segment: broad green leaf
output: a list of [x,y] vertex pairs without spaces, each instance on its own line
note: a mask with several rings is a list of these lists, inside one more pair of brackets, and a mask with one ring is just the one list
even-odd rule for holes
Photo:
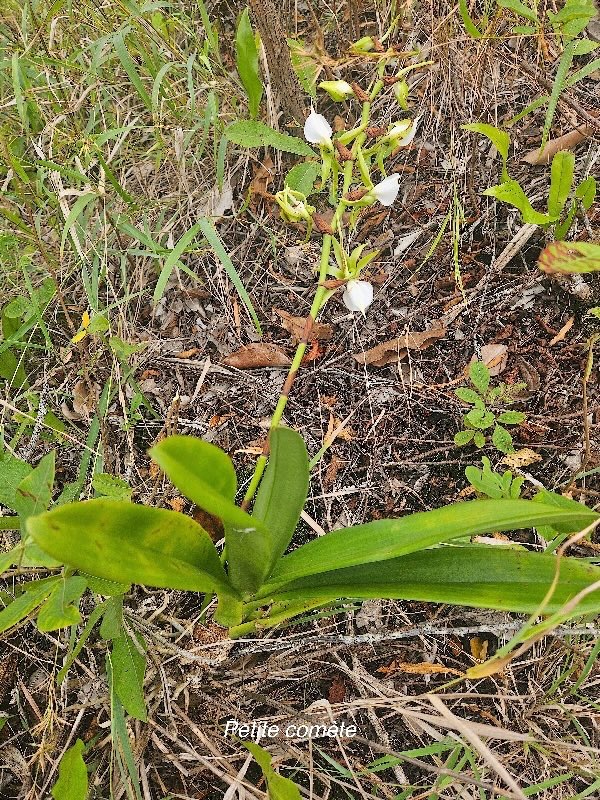
[[516,425],[521,424],[525,420],[526,416],[524,413],[516,411],[506,411],[497,416],[497,421],[504,424]]
[[541,270],[547,273],[587,273],[600,271],[600,245],[586,242],[562,242],[558,241],[550,244],[541,252],[538,261],[538,265]]
[[55,468],[55,454],[53,450],[42,458],[36,468],[31,471],[21,482],[17,488],[14,503],[14,509],[19,515],[23,524],[31,516],[39,514],[47,509],[51,501],[53,488]]
[[31,466],[25,462],[9,453],[5,452],[0,459],[0,503],[15,511],[15,497],[17,488],[24,479],[31,474],[32,470]]
[[235,594],[229,584],[215,548],[207,533],[193,520],[177,512],[111,500],[95,499],[66,505],[28,520],[28,531],[43,550],[82,572],[112,581],[203,592],[221,591]]
[[510,137],[508,133],[494,126],[484,123],[471,123],[466,125],[461,126],[463,130],[481,134],[487,137],[492,143],[500,155],[504,165],[508,158],[510,143]]
[[31,582],[22,586],[23,592],[19,596],[0,611],[0,634],[15,625],[23,619],[35,609],[49,596],[56,584],[62,580],[59,576],[54,578]]
[[225,270],[229,278],[233,284],[240,298],[246,307],[252,319],[258,333],[261,334],[262,332],[258,317],[251,300],[236,269],[219,236],[212,223],[209,219],[203,218],[198,223],[206,239]]
[[497,478],[492,472],[491,476],[486,470],[480,470],[472,465],[465,468],[465,474],[467,479],[475,489],[481,493],[486,495],[493,499],[499,499],[503,496],[502,488],[499,486]]
[[456,446],[463,446],[467,444],[472,441],[475,432],[472,430],[466,430],[457,432],[454,437],[454,442]]
[[[284,599],[319,597],[328,600],[343,598],[384,598],[446,603],[526,613],[536,613],[554,579],[557,567],[557,557],[505,547],[473,546],[443,546],[375,564],[368,564],[304,577],[279,588],[269,599],[274,603]],[[560,563],[560,581],[543,613],[555,613],[579,593],[600,579],[600,568],[574,558],[563,557]],[[600,611],[600,588],[583,598],[573,615]],[[498,505],[519,502],[506,500],[494,501],[473,501]]]
[[38,612],[37,621],[37,626],[40,631],[48,632],[79,623],[82,619],[77,606],[83,593],[87,587],[87,580],[81,576],[72,576],[67,578],[62,578]]
[[65,752],[59,764],[59,776],[51,791],[54,800],[86,800],[88,793],[88,777],[86,765],[82,756],[85,749],[84,741],[77,739],[74,745]]
[[130,591],[131,587],[130,583],[121,583],[107,580],[94,576],[86,575],[89,589],[96,594],[107,597],[120,596]]
[[463,387],[455,390],[455,394],[459,399],[463,401],[474,405],[482,403],[482,400],[479,394],[475,391],[469,388]]
[[285,178],[285,183],[290,189],[301,192],[308,198],[314,191],[314,184],[321,171],[320,165],[314,161],[307,161],[295,165],[287,174]]
[[566,0],[563,6],[557,14],[549,10],[546,12],[552,25],[558,33],[564,36],[571,37],[575,37],[585,29],[591,19],[593,19],[597,12],[593,0]]
[[246,8],[240,16],[236,32],[235,42],[236,48],[236,66],[248,98],[250,115],[253,119],[257,117],[263,92],[263,87],[260,76],[258,62],[258,51],[255,38],[250,21],[248,8]]
[[143,652],[147,649],[141,635],[133,633],[136,638],[136,643],[125,631],[119,636],[113,639],[111,659],[113,674],[114,689],[125,710],[133,717],[142,721],[147,721],[147,713],[143,689],[146,664],[146,658]]
[[480,448],[484,446],[486,440],[484,434],[479,431],[475,431],[474,434],[473,439],[475,446]]
[[524,3],[519,0],[497,0],[497,5],[502,8],[513,11],[514,13],[527,19],[532,22],[538,22],[538,18],[535,11]]
[[469,377],[473,384],[480,393],[485,393],[489,387],[490,377],[490,372],[486,365],[480,361],[474,361],[469,366]]
[[558,218],[561,214],[569,196],[571,189],[575,164],[575,157],[573,153],[569,151],[560,151],[554,156],[551,166],[551,181],[548,200],[548,211],[550,215]]
[[123,624],[123,597],[115,596],[106,601],[104,608],[100,630],[100,636],[105,640],[112,640],[117,638],[124,633]]
[[476,500],[454,504],[443,508],[417,513],[398,519],[380,520],[331,532],[304,545],[281,559],[268,582],[272,585],[331,570],[377,562],[381,562],[457,538],[495,531],[509,531],[568,521],[582,528],[597,519],[599,515],[576,502],[568,509],[525,500]]
[[304,140],[276,131],[263,123],[258,121],[243,121],[239,120],[229,125],[225,130],[225,134],[228,139],[238,145],[249,148],[268,147],[302,156],[315,156],[315,152]]
[[316,84],[322,68],[321,60],[316,52],[315,48],[305,40],[300,38],[287,38],[287,43],[289,47],[292,66],[304,91],[312,98],[316,98],[317,94],[316,88]]
[[[252,516],[262,521],[268,531],[269,543],[269,563],[265,565],[264,577],[269,575],[276,563],[284,553],[292,538],[305,503],[309,484],[309,466],[307,450],[303,438],[295,431],[289,428],[279,427],[270,432],[270,453],[269,462],[255,500]],[[228,545],[228,557],[230,552]]]
[[97,494],[114,499],[130,501],[131,499],[132,491],[127,482],[116,476],[105,473],[96,473],[92,479],[92,485]]
[[71,639],[68,653],[61,668],[56,677],[57,684],[60,685],[66,676],[70,668],[77,658],[85,645],[94,628],[104,611],[105,604],[101,603],[93,608],[79,637],[76,643],[73,639]]
[[248,742],[244,741],[243,744],[250,752],[261,768],[267,784],[269,800],[300,800],[301,796],[297,785],[291,780],[280,775],[274,771],[271,765],[272,757],[267,751],[254,742]]
[[507,429],[500,425],[496,425],[492,435],[492,442],[499,451],[506,454],[514,452],[512,436]]
[[187,497],[204,510],[218,517],[225,523],[250,531],[262,527],[245,512],[233,503],[237,489],[237,480],[233,466],[227,454],[217,447],[196,437],[175,435],[167,438],[151,449],[149,453],[164,471],[174,485]]
[[524,222],[528,224],[545,225],[557,219],[547,214],[543,214],[534,210],[529,200],[518,182],[514,180],[508,180],[503,183],[485,190],[483,194],[509,204],[515,207],[521,212]]
[[474,408],[465,415],[465,420],[475,428],[484,430],[490,427],[494,424],[495,420],[494,414],[484,408]]

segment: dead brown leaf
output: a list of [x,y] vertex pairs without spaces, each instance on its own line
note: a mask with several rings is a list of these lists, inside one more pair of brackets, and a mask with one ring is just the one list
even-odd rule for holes
[[267,154],[262,163],[254,167],[254,175],[250,184],[249,190],[250,196],[250,205],[253,210],[256,210],[260,198],[267,199],[271,199],[271,195],[267,189],[273,179],[274,164],[269,154]]
[[523,467],[525,467],[542,460],[542,456],[528,448],[522,448],[516,452],[505,456],[502,460],[501,463],[505,464],[509,469],[517,469]]
[[291,360],[281,348],[273,344],[261,342],[257,342],[240,348],[223,359],[225,365],[241,369],[252,369],[266,367],[279,367],[290,366]]
[[376,671],[385,674],[392,674],[398,672],[403,672],[420,675],[433,674],[450,674],[462,676],[463,672],[443,665],[430,662],[420,662],[416,663],[410,662],[401,662],[393,661],[388,667],[382,666]]
[[[508,349],[506,345],[497,343],[495,344],[486,345],[481,348],[481,360],[488,368],[491,376],[496,376],[502,373],[506,367],[508,355]],[[473,355],[472,362],[478,359]]]
[[557,152],[574,148],[580,142],[589,137],[593,136],[594,131],[591,125],[582,125],[568,133],[554,139],[549,139],[542,152],[539,147],[527,153],[521,160],[532,165],[544,165],[549,164]]
[[[300,342],[303,338],[307,318],[294,316],[282,309],[274,309],[275,313],[281,318],[283,328],[291,334],[294,343]],[[309,340],[328,340],[332,338],[333,334],[333,328],[331,325],[314,322],[310,330],[309,336]]]
[[446,330],[444,326],[438,324],[425,331],[408,333],[398,338],[384,342],[362,353],[354,354],[354,358],[360,363],[380,367],[400,361],[407,357],[409,349],[423,351],[445,336]]
[[82,379],[76,382],[73,389],[73,410],[82,418],[89,418],[90,414],[94,412],[97,401],[100,394],[100,386],[96,383],[89,383]]
[[489,644],[489,640],[476,636],[470,639],[470,648],[473,659],[479,662],[485,661],[487,655]]
[[192,358],[200,352],[200,348],[191,348],[191,349],[174,353],[173,356],[175,358],[184,359],[188,359]]
[[553,346],[558,343],[563,341],[575,322],[575,317],[571,317],[559,331],[549,343],[549,346]]

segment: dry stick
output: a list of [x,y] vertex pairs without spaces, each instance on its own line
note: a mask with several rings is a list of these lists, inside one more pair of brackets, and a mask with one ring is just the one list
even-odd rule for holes
[[[308,345],[312,328],[327,298],[328,289],[324,286],[332,243],[332,234],[325,234],[323,238],[318,281],[318,288],[305,324],[302,339],[299,343],[275,409],[261,455],[257,461],[251,481],[242,503],[242,509],[247,510],[257,489],[267,464],[269,449],[269,434],[279,425],[288,401],[289,395]],[[344,166],[344,177],[342,193],[342,198],[350,188],[352,177],[353,161],[347,161]],[[331,225],[332,229],[336,230],[341,219],[345,206],[341,199],[336,209]],[[363,105],[361,124],[366,124],[370,108],[370,103],[366,101]],[[353,148],[354,152],[364,139],[364,134],[360,134],[355,141]]]

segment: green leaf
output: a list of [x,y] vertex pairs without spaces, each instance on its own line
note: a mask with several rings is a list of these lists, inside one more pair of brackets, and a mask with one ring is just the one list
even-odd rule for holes
[[538,258],[538,267],[546,273],[587,273],[600,271],[600,245],[586,242],[566,242],[555,241],[545,247]]
[[510,143],[510,135],[506,132],[494,126],[484,123],[472,123],[461,126],[463,130],[481,134],[487,137],[492,143],[500,155],[505,165],[508,158]]
[[131,716],[142,721],[147,721],[147,713],[143,690],[143,686],[146,664],[146,657],[141,653],[146,650],[145,644],[140,634],[135,634],[136,642],[125,632],[113,640],[111,656],[113,675],[114,689],[120,701],[127,712]]
[[216,446],[195,437],[175,435],[167,438],[151,449],[149,453],[179,490],[202,509],[218,517],[225,523],[244,529],[263,528],[245,512],[234,504],[237,487],[237,480],[233,466],[227,454]]
[[486,440],[484,434],[479,431],[475,431],[474,434],[473,440],[476,447],[480,448],[484,447]]
[[575,193],[575,197],[580,200],[585,210],[589,210],[594,203],[597,187],[596,179],[592,176],[589,176],[581,182],[577,188]]
[[527,19],[532,22],[536,23],[539,22],[536,12],[524,3],[519,0],[497,0],[497,5],[502,8],[513,11],[514,13]]
[[105,640],[113,640],[124,634],[123,623],[123,597],[116,596],[110,598],[106,601],[100,628],[100,636]]
[[5,452],[0,459],[0,504],[4,505],[12,510],[16,510],[15,505],[15,497],[17,488],[24,479],[31,474],[32,470],[31,466],[25,462],[9,453]]
[[497,421],[501,423],[506,424],[514,425],[521,424],[526,419],[526,415],[524,413],[516,411],[508,411],[502,413],[497,417]]
[[454,437],[454,442],[456,446],[464,446],[472,441],[475,432],[472,430],[466,430],[457,432]]
[[88,205],[97,199],[98,195],[94,192],[88,192],[78,198],[69,212],[66,218],[61,238],[60,249],[61,258],[62,258],[67,238],[72,231],[77,221]]
[[465,402],[475,405],[480,405],[483,401],[479,394],[475,391],[471,389],[467,388],[457,388],[454,392],[457,397]]
[[[280,587],[270,598],[274,603],[286,599],[319,597],[326,601],[342,598],[382,598],[415,600],[463,605],[525,613],[533,613],[537,611],[556,575],[557,560],[555,556],[501,547],[477,546],[445,546],[392,559],[383,563],[369,564],[303,577]],[[563,557],[560,563],[560,577],[556,590],[543,613],[552,613],[561,609],[565,603],[600,579],[600,568],[574,558]],[[600,611],[600,588],[584,597],[572,615]],[[490,500],[472,502],[502,505],[528,501]]]
[[[291,428],[278,427],[270,433],[270,452],[269,463],[259,488],[254,505],[252,516],[263,522],[268,534],[268,556],[260,571],[261,581],[268,576],[289,545],[303,509],[309,487],[309,467],[308,456],[303,438]],[[249,558],[250,550],[239,550],[239,559]],[[227,551],[229,560],[233,554],[227,541]]]
[[492,426],[495,421],[495,417],[493,413],[483,408],[475,408],[466,414],[464,419],[475,428],[483,430]]
[[576,42],[568,42],[565,47],[561,56],[553,84],[552,89],[547,108],[540,147],[540,154],[542,153],[548,139],[553,119],[559,100],[564,88],[568,72],[572,64],[576,49]]
[[478,391],[482,394],[486,392],[489,386],[490,378],[490,372],[486,365],[480,361],[474,361],[469,366],[469,376],[471,381]]
[[476,26],[470,16],[468,7],[467,0],[459,0],[459,9],[465,30],[473,38],[477,39],[481,38],[482,34]]
[[493,197],[499,200],[515,207],[521,212],[524,222],[528,224],[545,225],[555,220],[557,218],[535,211],[530,202],[518,182],[514,180],[508,180],[501,184],[487,189],[483,192],[484,195]]
[[331,532],[302,546],[280,560],[270,579],[270,585],[286,582],[302,577],[341,568],[384,561],[460,537],[471,536],[492,531],[515,530],[568,521],[583,527],[598,519],[599,515],[579,504],[574,504],[567,509],[525,500],[478,500],[454,504],[438,509],[417,513],[398,519],[381,520]]
[[92,479],[92,485],[97,494],[114,499],[130,501],[131,499],[132,491],[127,482],[116,476],[105,473],[96,473]]
[[203,592],[222,591],[235,594],[228,581],[215,548],[207,533],[193,520],[177,512],[111,500],[96,499],[65,505],[28,520],[28,532],[44,551],[83,572],[112,581]]
[[492,442],[499,451],[506,454],[514,452],[513,442],[512,437],[508,430],[500,425],[496,425],[492,435]]
[[87,587],[87,580],[81,576],[72,576],[62,580],[55,587],[49,597],[39,611],[37,618],[37,626],[40,631],[48,632],[79,623],[82,619],[79,610],[74,603],[78,604],[84,591]]
[[557,218],[560,216],[570,194],[573,178],[575,162],[575,157],[573,153],[569,151],[560,151],[553,157],[551,168],[551,181],[548,200],[548,211],[550,215]]
[[53,450],[42,458],[36,468],[31,471],[21,482],[16,491],[14,502],[14,509],[19,515],[23,524],[31,516],[38,514],[47,509],[51,502],[55,470],[55,454]]
[[152,114],[152,101],[136,69],[135,64],[130,55],[124,39],[124,33],[121,29],[113,38],[115,51],[132,84],[142,100],[148,111]]
[[255,119],[258,113],[263,92],[263,87],[260,76],[258,62],[258,51],[255,38],[250,21],[248,8],[246,7],[240,16],[236,32],[235,42],[236,48],[236,66],[246,93],[248,97],[250,116]]
[[321,171],[320,165],[314,161],[307,161],[295,165],[287,174],[285,178],[285,183],[290,189],[300,192],[308,198],[314,191],[314,184]]
[[88,777],[86,765],[82,756],[85,749],[84,741],[77,739],[74,745],[65,752],[59,764],[59,776],[51,791],[54,800],[86,800],[88,793]]
[[244,746],[248,749],[261,768],[267,784],[269,800],[300,800],[301,796],[297,785],[289,779],[276,773],[271,766],[272,758],[268,752],[257,744],[252,742],[242,742]]
[[493,499],[500,499],[503,495],[502,489],[499,485],[498,476],[488,470],[480,470],[472,466],[468,466],[465,470],[466,477],[474,488],[481,493]]
[[182,235],[173,248],[168,254],[162,265],[161,269],[153,294],[153,304],[156,306],[162,297],[171,274],[176,265],[181,264],[180,258],[195,239],[201,227],[200,223],[196,223]]
[[19,596],[0,611],[0,633],[4,632],[15,625],[23,619],[35,609],[49,596],[56,584],[62,580],[59,576],[54,578],[30,582],[21,587],[24,591]]
[[259,334],[262,334],[260,323],[254,307],[237,271],[230,257],[226,251],[220,238],[212,223],[207,218],[202,218],[198,223],[206,239],[224,268],[227,274],[234,286],[240,298],[246,307],[254,323],[256,329]]
[[315,156],[315,152],[304,140],[276,131],[259,121],[243,121],[239,120],[229,125],[225,130],[225,136],[234,143],[247,148],[269,147],[286,152],[304,156]]

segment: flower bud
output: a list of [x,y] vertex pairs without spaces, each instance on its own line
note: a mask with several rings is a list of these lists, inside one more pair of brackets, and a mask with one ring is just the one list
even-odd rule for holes
[[281,214],[284,219],[289,222],[306,222],[312,225],[312,216],[315,211],[314,207],[310,206],[306,201],[306,196],[300,192],[292,190],[287,186],[283,189],[275,194],[275,199],[280,208]]
[[402,80],[395,83],[393,87],[393,92],[396,99],[400,106],[404,111],[408,111],[408,103],[409,87],[406,81]]
[[313,110],[307,118],[304,125],[304,136],[308,142],[332,149],[333,147],[331,136],[333,132],[331,127],[325,117],[317,113]]
[[375,48],[375,42],[372,36],[365,36],[360,39],[352,44],[349,49],[352,53],[357,54],[367,53],[371,51]]
[[342,298],[344,303],[349,310],[353,312],[360,312],[364,314],[366,310],[373,301],[373,285],[366,281],[356,280],[350,280],[346,285]]
[[384,206],[391,206],[395,201],[399,191],[399,181],[400,177],[398,173],[394,173],[383,180],[371,189],[369,193],[372,196]]
[[336,102],[342,102],[350,97],[354,96],[354,91],[351,85],[347,82],[343,80],[339,80],[335,81],[324,81],[319,84],[319,88],[328,93],[332,100]]

